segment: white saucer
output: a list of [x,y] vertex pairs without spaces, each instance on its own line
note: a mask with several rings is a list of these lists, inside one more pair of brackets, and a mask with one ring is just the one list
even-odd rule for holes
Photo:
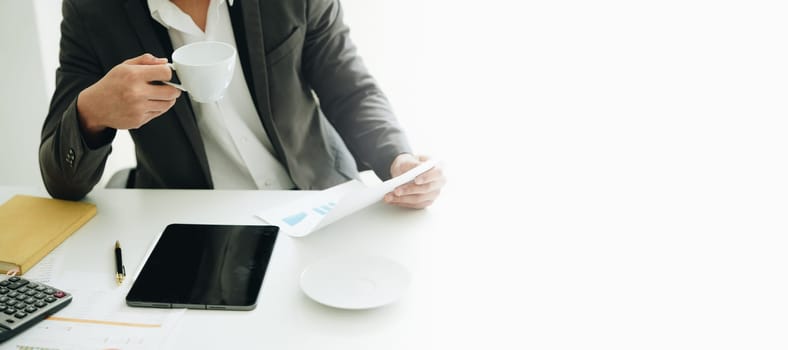
[[309,266],[302,272],[300,281],[301,287],[305,294],[319,303],[336,308],[349,309],[366,309],[380,307],[393,302],[400,298],[410,283],[410,274],[405,267],[391,260],[382,257],[368,256],[341,256],[320,261]]

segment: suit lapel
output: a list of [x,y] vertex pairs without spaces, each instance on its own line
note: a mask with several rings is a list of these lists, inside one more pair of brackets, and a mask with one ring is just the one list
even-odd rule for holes
[[[126,4],[126,10],[130,21],[141,42],[144,50],[158,57],[167,57],[171,59],[172,50],[165,50],[165,47],[157,35],[155,29],[151,24],[156,24],[150,17],[150,11],[144,3],[145,0],[129,0]],[[186,95],[182,95],[176,102],[171,111],[179,121],[189,141],[202,170],[207,183],[211,188],[213,187],[204,146],[195,119],[194,115]],[[173,73],[173,81],[179,82],[176,75]]]
[[[248,65],[247,69],[249,72],[247,79],[252,78],[248,83],[260,117],[265,130],[276,152],[275,156],[288,168],[282,147],[273,121],[270,103],[266,61],[265,56],[260,4],[260,0],[235,0],[231,12],[234,19],[242,18],[242,25],[234,24],[236,34],[236,41],[243,40],[243,43],[237,43],[238,49],[247,49]],[[239,33],[237,29],[241,29],[244,33]]]

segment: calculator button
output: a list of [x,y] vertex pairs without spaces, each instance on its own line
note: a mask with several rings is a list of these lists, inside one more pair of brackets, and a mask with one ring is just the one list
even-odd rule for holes
[[61,291],[57,291],[52,295],[57,298],[61,298],[65,296],[65,293]]
[[36,299],[32,297],[29,297],[25,299],[24,302],[28,304],[32,304],[36,302]]
[[1,312],[5,311],[8,307],[7,305],[1,304],[0,305],[0,312]]
[[37,308],[33,306],[29,306],[25,308],[24,311],[28,313],[32,313],[38,310],[37,309]]
[[25,293],[30,289],[26,287],[22,287],[18,289],[17,292],[21,293]]
[[23,294],[19,294],[14,298],[17,300],[21,301],[27,298],[27,296]]
[[10,297],[2,296],[4,297],[0,297],[0,304],[3,304],[12,299],[8,298]]
[[8,285],[7,288],[15,290],[22,287],[23,286],[28,283],[28,282],[24,280],[22,281],[16,282]]
[[36,291],[31,289],[24,293],[28,296],[32,296],[36,294]]
[[39,292],[34,295],[34,297],[37,299],[41,299],[47,296],[46,295],[46,294]]
[[7,307],[12,307],[16,306],[17,302],[17,301],[12,299],[7,301],[6,301],[5,305],[9,306]]
[[55,290],[51,288],[47,288],[42,292],[49,295],[50,295],[56,292],[55,291]]
[[12,307],[8,307],[7,309],[3,311],[6,314],[10,315],[16,313],[17,311],[16,309]]
[[49,303],[56,302],[54,301],[58,300],[53,297],[49,296],[44,299],[44,300]]
[[47,306],[45,305],[49,305],[46,302],[42,301],[38,301],[33,305],[36,307],[41,308]]
[[5,294],[9,292],[10,291],[9,289],[4,287],[0,287],[0,294]]
[[45,290],[47,288],[45,287],[46,286],[40,285],[36,287],[35,288],[36,291],[41,292]]
[[11,282],[16,282],[21,280],[21,278],[16,276],[14,276],[10,278],[7,280]]
[[24,311],[21,311],[17,312],[14,316],[17,318],[21,319],[27,316],[27,313],[23,312]]
[[12,283],[7,280],[2,280],[4,281],[0,281],[0,287],[6,287]]
[[15,291],[9,293],[8,292],[7,297],[12,298],[13,298],[19,295],[19,293]]

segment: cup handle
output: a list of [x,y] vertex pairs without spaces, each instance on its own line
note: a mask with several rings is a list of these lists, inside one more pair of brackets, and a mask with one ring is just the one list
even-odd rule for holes
[[[176,88],[182,91],[187,92],[187,91],[182,85],[170,82],[171,81],[162,81],[162,83]],[[171,63],[167,63],[168,67],[174,71],[176,71],[175,65]]]

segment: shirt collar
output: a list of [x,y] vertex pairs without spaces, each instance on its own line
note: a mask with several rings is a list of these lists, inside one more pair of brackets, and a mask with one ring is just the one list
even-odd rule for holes
[[[167,28],[171,27],[182,32],[194,35],[203,35],[202,31],[174,4],[168,0],[147,0],[148,6],[150,11],[151,17],[163,26]],[[217,6],[222,4],[226,1],[232,7],[234,0],[212,0],[211,6],[214,6],[214,2],[218,2]]]
[[[164,2],[165,3],[169,3],[171,1],[167,0],[147,0],[151,14],[152,14],[162,7]],[[234,0],[220,0],[220,4],[225,2],[226,1],[228,2],[230,6],[233,6]]]

